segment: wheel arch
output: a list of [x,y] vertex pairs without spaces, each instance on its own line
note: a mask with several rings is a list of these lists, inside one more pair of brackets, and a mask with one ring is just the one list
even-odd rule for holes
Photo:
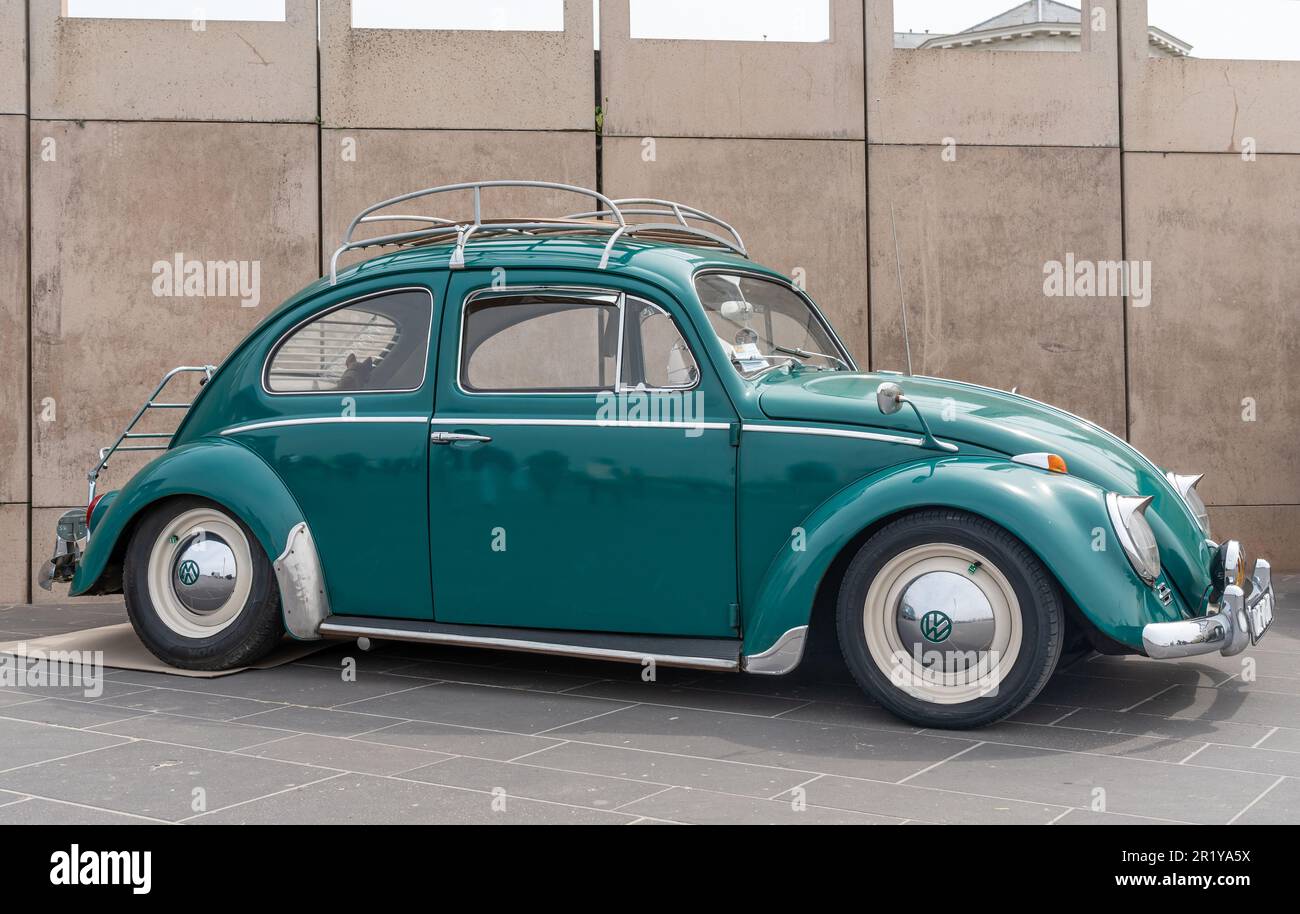
[[[1061,588],[1068,610],[1095,645],[1108,645],[1111,653],[1141,648],[1141,628],[1149,621],[1170,621],[1183,617],[1178,601],[1164,607],[1135,575],[1112,534],[1101,489],[1081,479],[991,458],[955,458],[917,462],[888,469],[850,484],[817,507],[804,521],[805,551],[786,550],[774,557],[760,584],[754,606],[746,609],[745,655],[762,653],[794,627],[809,626],[809,639],[826,637],[843,573],[858,550],[879,529],[902,516],[930,508],[960,510],[994,523],[1018,539],[1042,562]],[[1098,528],[1112,547],[1099,552],[1092,547]]]
[[283,481],[263,459],[238,442],[222,438],[202,438],[170,450],[138,472],[114,498],[90,537],[70,589],[71,596],[120,592],[126,549],[141,520],[158,506],[178,497],[198,497],[213,503],[246,524],[272,564],[280,591],[285,629],[297,639],[317,638],[316,628],[330,610],[324,572],[302,510]]

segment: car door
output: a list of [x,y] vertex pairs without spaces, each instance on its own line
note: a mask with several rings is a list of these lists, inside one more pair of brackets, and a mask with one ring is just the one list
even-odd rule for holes
[[332,612],[343,615],[431,619],[426,510],[428,423],[433,404],[435,365],[430,363],[432,331],[436,329],[438,297],[432,284],[384,288],[382,283],[331,291],[305,316],[288,325],[265,356],[258,393],[262,419],[235,429],[239,440],[260,454],[284,480],[302,510],[320,554]]
[[735,413],[685,320],[673,314],[675,303],[648,294],[595,284],[540,282],[493,288],[489,274],[455,273],[447,292],[437,406],[430,428],[429,477],[431,563],[436,621],[553,629],[723,637],[737,635],[735,511],[737,448],[733,446]]

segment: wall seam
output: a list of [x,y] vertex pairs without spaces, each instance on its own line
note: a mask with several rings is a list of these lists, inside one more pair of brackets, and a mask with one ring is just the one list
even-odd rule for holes
[[[1129,251],[1127,233],[1127,196],[1124,139],[1124,57],[1126,52],[1123,30],[1123,19],[1118,2],[1116,8],[1116,75],[1119,152],[1119,217],[1121,260],[1127,264]],[[1122,312],[1121,316],[1123,367],[1124,423],[1124,437],[1126,441],[1132,441],[1130,348],[1129,329],[1129,288],[1126,282],[1120,298]]]
[[869,64],[870,48],[868,38],[868,21],[867,0],[862,1],[862,37],[863,125],[864,179],[865,264],[866,298],[865,306],[866,342],[867,347],[865,367],[868,372],[874,370],[873,322],[872,307],[872,276],[871,253],[872,241],[870,204],[871,200],[870,181],[871,170],[870,159],[871,148],[869,122]]
[[25,410],[24,421],[27,433],[26,502],[26,560],[24,569],[22,594],[25,603],[32,603],[34,521],[33,507],[34,493],[34,425],[33,420],[34,372],[33,241],[32,181],[33,181],[31,132],[32,118],[31,77],[32,63],[31,40],[31,0],[24,0],[24,45],[26,110],[24,124],[25,159],[23,169],[24,173],[26,237],[26,273],[25,292],[27,317],[26,350],[26,365],[24,389]]

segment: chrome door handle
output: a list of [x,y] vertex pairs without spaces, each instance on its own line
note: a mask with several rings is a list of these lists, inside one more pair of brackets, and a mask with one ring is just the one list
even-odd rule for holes
[[431,443],[435,444],[444,445],[460,442],[477,442],[484,443],[489,442],[493,439],[489,436],[475,434],[437,431],[431,433],[430,437]]

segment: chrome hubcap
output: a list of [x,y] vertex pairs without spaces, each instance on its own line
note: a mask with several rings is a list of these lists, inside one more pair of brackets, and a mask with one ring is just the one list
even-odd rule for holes
[[992,647],[997,628],[994,610],[984,592],[967,578],[950,571],[930,571],[917,576],[903,589],[895,612],[897,632],[903,646],[914,658],[938,652],[943,670],[953,672],[970,664],[962,656],[988,651]]
[[178,600],[190,611],[201,614],[214,612],[228,603],[236,588],[238,569],[234,552],[224,539],[210,532],[199,531],[190,535],[177,547],[171,575],[172,588]]

